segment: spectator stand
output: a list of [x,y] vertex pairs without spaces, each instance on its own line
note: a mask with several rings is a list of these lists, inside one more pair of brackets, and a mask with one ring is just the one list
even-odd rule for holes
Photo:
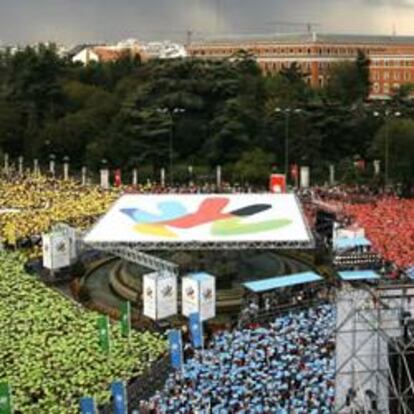
[[379,268],[381,261],[379,255],[372,251],[372,244],[368,239],[362,236],[352,237],[347,237],[335,238],[333,245],[333,263],[335,267],[342,270],[351,269],[364,269]]
[[293,310],[299,308],[305,308],[313,305],[317,302],[329,300],[330,288],[321,276],[313,272],[306,272],[272,278],[263,280],[243,283],[246,291],[239,320],[239,326],[244,326],[254,322],[258,322],[262,323],[274,317],[276,313]]

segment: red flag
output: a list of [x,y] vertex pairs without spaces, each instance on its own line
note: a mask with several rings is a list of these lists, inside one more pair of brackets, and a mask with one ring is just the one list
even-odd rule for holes
[[299,174],[298,165],[296,164],[292,164],[291,167],[291,174],[292,178],[296,180],[297,179]]
[[121,171],[122,170],[119,169],[115,170],[114,175],[115,186],[118,187],[120,187],[122,185],[121,176]]

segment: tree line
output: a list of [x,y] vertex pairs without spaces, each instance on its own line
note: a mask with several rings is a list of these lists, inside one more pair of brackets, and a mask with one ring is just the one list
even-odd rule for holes
[[372,167],[362,170],[354,169],[355,160],[365,159],[370,167],[376,158],[384,164],[387,155],[391,180],[411,182],[414,175],[414,123],[412,119],[414,107],[410,99],[411,85],[403,86],[386,102],[369,102],[369,60],[360,52],[355,62],[338,63],[330,68],[328,85],[314,90],[305,81],[306,76],[295,63],[273,76],[264,76],[252,56],[241,50],[230,59],[214,60],[185,59],[153,60],[145,63],[126,57],[115,62],[80,65],[58,56],[54,47],[41,45],[36,48],[27,48],[14,54],[4,52],[0,54],[0,149],[13,157],[38,158],[44,163],[52,152],[59,159],[69,155],[72,165],[96,168],[104,158],[115,168],[130,168],[138,166],[142,170],[154,171],[172,164],[177,172],[191,165],[207,172],[219,164],[235,179],[253,182],[263,180],[271,169],[283,171],[285,163],[310,166],[313,178],[322,181],[328,179],[328,165],[335,164],[339,180],[364,182],[372,176]]

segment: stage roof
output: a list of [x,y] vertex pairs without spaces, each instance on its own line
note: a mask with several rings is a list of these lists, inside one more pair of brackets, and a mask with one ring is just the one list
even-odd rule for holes
[[313,238],[306,222],[297,198],[292,194],[266,194],[185,194],[151,195],[130,194],[122,196],[96,224],[84,239],[85,243],[97,246],[110,244],[125,245],[143,250],[176,249],[285,248],[313,248]]
[[324,278],[313,272],[305,272],[303,273],[294,274],[287,276],[282,276],[263,280],[251,282],[244,283],[244,286],[251,291],[258,293],[276,289],[314,282],[320,281]]
[[362,237],[358,236],[360,237],[348,238],[339,238],[335,240],[334,245],[335,249],[338,250],[345,250],[354,248],[359,247],[369,247],[371,246],[371,242],[367,239],[364,237]]
[[342,280],[347,281],[369,280],[376,280],[380,279],[380,277],[376,272],[369,270],[361,271],[363,270],[360,270],[356,271],[348,271],[338,272],[339,275]]

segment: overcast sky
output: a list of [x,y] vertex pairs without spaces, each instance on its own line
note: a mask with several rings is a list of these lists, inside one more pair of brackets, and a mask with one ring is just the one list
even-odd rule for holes
[[[219,31],[229,33],[263,33],[271,31],[287,31],[286,27],[269,25],[269,21],[316,22],[321,24],[317,31],[336,33],[368,33],[391,34],[395,24],[397,34],[414,34],[414,0],[0,0],[0,41],[7,43],[21,43],[47,40],[72,44],[87,41],[113,41],[131,37],[146,38],[184,40],[186,29],[198,30],[204,34]],[[300,31],[300,27],[296,29],[291,26],[290,30]]]

